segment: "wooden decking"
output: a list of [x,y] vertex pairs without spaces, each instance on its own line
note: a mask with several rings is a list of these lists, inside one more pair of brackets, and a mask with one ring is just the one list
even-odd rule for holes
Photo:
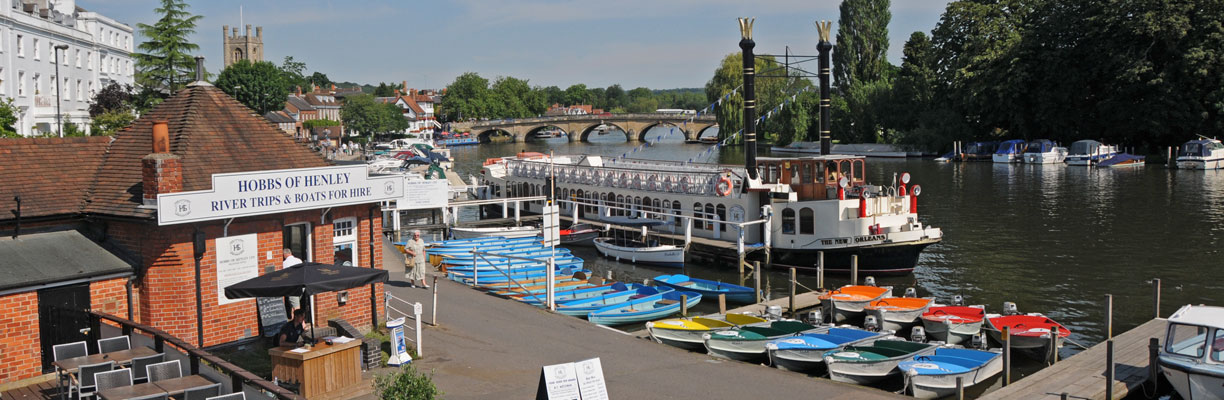
[[57,392],[56,382],[53,377],[52,379],[41,382],[31,384],[23,387],[19,387],[5,391],[0,395],[0,399],[9,400],[29,400],[58,399]]
[[[984,395],[981,399],[1059,399],[1062,393],[1067,393],[1070,399],[1106,399],[1106,344],[1103,342],[1089,349],[993,392]],[[1113,398],[1122,398],[1139,389],[1148,377],[1149,355],[1149,338],[1163,339],[1166,326],[1166,319],[1154,319],[1114,338],[1115,380],[1113,386]]]

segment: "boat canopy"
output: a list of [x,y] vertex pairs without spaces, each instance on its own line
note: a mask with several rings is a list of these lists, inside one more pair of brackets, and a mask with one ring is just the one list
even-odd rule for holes
[[1023,152],[1025,140],[1016,139],[1004,141],[1000,144],[997,149],[996,154],[1015,154]]
[[1194,156],[1203,157],[1210,156],[1213,150],[1224,149],[1224,144],[1217,140],[1209,139],[1200,139],[1187,142],[1180,147],[1179,152],[1179,156]]
[[974,142],[969,144],[966,148],[965,152],[969,154],[973,154],[986,155],[994,153],[999,144],[997,142],[989,141],[984,142]]
[[1167,319],[1171,323],[1175,323],[1224,328],[1224,307],[1200,305],[1187,305],[1182,307]]
[[1054,150],[1055,145],[1053,141],[1046,139],[1039,139],[1037,140],[1030,141],[1026,150],[1026,153],[1046,153]]
[[1093,140],[1080,140],[1071,144],[1070,151],[1070,155],[1088,155],[1097,153],[1100,147],[1104,145],[1100,142]]

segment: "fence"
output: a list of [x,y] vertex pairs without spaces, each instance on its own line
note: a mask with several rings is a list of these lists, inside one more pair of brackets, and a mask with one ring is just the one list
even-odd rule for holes
[[[421,316],[423,312],[423,306],[420,302],[412,303],[394,296],[389,290],[385,295],[386,320],[389,322],[397,318],[411,318],[414,322],[413,331],[415,339],[408,339],[413,341],[417,357],[422,357],[422,339]],[[393,306],[393,302],[398,302],[402,306],[411,307],[411,313],[398,309]],[[434,286],[434,322],[436,325],[436,296],[437,286],[435,277]],[[399,317],[392,317],[392,311],[399,313]],[[398,344],[393,343],[391,348],[395,349]],[[405,329],[408,329],[408,325],[404,324]],[[395,335],[392,333],[393,341]],[[409,337],[406,333],[405,338]]]

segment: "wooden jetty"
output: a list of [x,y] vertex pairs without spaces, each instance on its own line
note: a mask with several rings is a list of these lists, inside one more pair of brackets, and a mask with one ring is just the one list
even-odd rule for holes
[[[986,394],[980,399],[1060,399],[1065,392],[1068,399],[1106,399],[1107,342],[1103,342],[1084,351],[1037,372],[998,390]],[[1149,359],[1149,338],[1156,338],[1163,341],[1167,320],[1156,318],[1113,338],[1115,375],[1112,390],[1114,398],[1123,398],[1140,388],[1143,383],[1149,379],[1149,364],[1156,361]]]

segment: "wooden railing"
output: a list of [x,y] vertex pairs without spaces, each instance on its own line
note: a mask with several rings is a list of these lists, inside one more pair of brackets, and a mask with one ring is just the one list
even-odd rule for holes
[[167,343],[188,356],[192,374],[199,374],[201,362],[205,362],[230,377],[233,390],[238,393],[247,384],[264,391],[273,394],[276,398],[284,400],[305,400],[305,398],[287,389],[278,386],[242,368],[194,346],[160,329],[138,323],[106,313],[97,311],[89,311],[90,328],[90,340],[95,342],[99,339],[101,334],[100,325],[103,320],[116,324],[120,327],[124,335],[130,335],[135,332],[141,332],[153,337],[154,343],[154,349],[158,352],[164,352]]

